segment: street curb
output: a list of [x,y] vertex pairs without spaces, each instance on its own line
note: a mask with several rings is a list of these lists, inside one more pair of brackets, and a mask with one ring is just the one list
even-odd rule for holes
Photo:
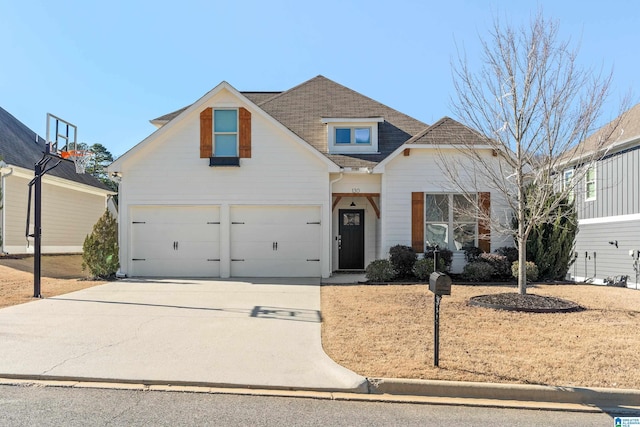
[[395,379],[385,378],[369,378],[369,393],[376,394],[423,396],[445,398],[480,399],[486,399],[494,401],[507,401],[552,403],[578,405],[585,405],[591,407],[605,409],[622,409],[628,407],[636,411],[640,410],[640,390],[629,389],[596,388],[509,384],[446,381],[432,380]]
[[246,385],[231,385],[196,383],[169,384],[158,381],[144,382],[85,378],[0,375],[0,385],[13,386],[28,386],[33,385],[47,387],[110,389],[123,390],[240,395],[275,397],[307,398],[342,401],[402,403],[476,407],[504,408],[538,410],[584,412],[602,412],[619,414],[640,414],[640,390],[628,389],[583,388],[442,381],[378,378],[368,379],[369,391],[365,394],[357,391],[284,388]]

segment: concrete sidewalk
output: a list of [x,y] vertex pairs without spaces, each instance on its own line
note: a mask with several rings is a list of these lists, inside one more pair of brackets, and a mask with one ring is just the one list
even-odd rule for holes
[[296,279],[269,280],[130,280],[118,281],[57,297],[49,298],[0,310],[0,377],[116,381],[150,384],[202,384],[221,386],[367,392],[366,379],[336,364],[324,353],[321,343],[320,285],[319,279]]

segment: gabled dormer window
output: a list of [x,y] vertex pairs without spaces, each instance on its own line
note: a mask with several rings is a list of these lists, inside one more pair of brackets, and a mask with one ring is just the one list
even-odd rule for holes
[[378,153],[378,123],[384,122],[384,118],[323,118],[322,122],[327,124],[327,142],[330,153]]

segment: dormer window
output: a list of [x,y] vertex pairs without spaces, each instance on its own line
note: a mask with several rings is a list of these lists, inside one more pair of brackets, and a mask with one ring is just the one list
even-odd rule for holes
[[371,127],[351,128],[341,128],[335,128],[335,141],[336,145],[349,144],[371,144]]
[[330,153],[378,153],[378,123],[384,122],[384,118],[323,118],[321,121],[327,125],[328,148]]

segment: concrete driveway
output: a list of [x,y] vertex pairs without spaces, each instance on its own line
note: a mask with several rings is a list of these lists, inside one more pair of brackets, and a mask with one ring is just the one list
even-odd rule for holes
[[211,280],[174,279],[156,280],[138,280],[131,279],[111,283],[56,297],[36,301],[0,310],[0,377],[60,378],[156,383],[346,391],[367,391],[364,378],[334,363],[322,350],[321,340],[320,286],[319,279]]

